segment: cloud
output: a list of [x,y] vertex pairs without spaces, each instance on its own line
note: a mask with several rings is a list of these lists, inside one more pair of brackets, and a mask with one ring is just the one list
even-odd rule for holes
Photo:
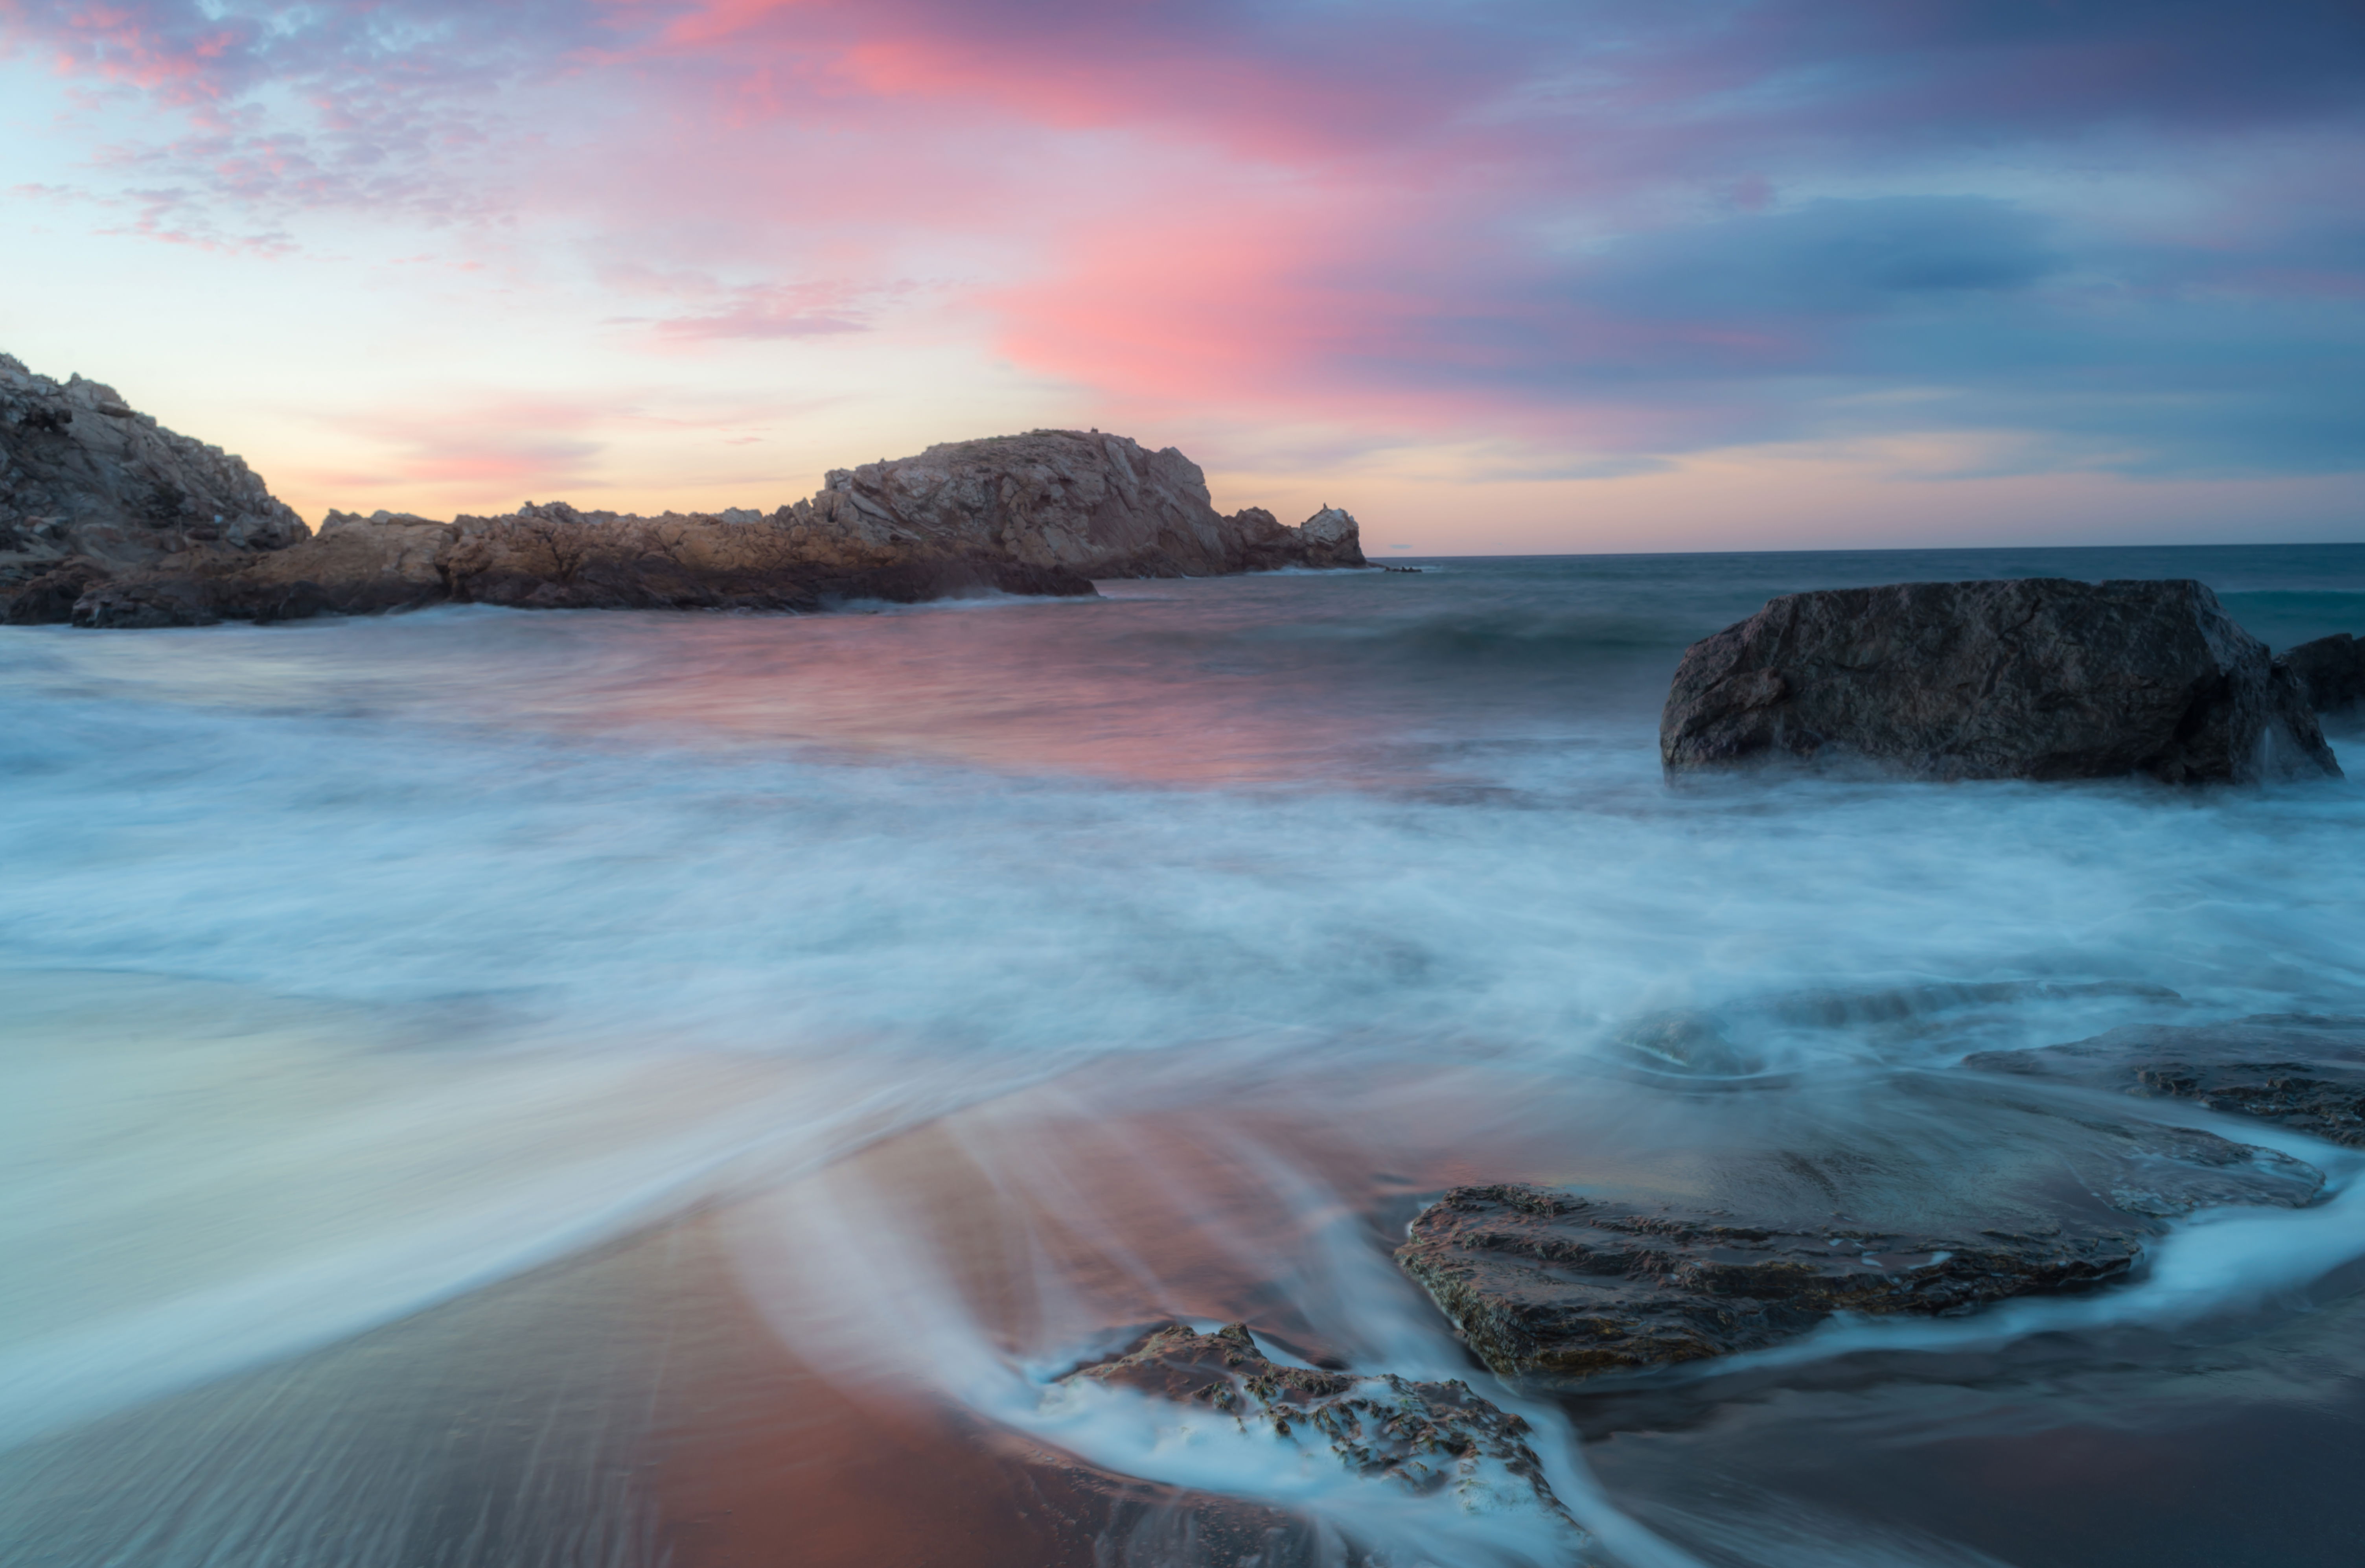
[[323,214],[457,237],[434,248],[535,276],[591,275],[590,315],[682,353],[833,338],[958,340],[1075,388],[1092,408],[1356,430],[1371,442],[1513,442],[1508,472],[1618,473],[1716,446],[1958,431],[1997,463],[2129,472],[2309,472],[2365,466],[2365,411],[2342,364],[2365,338],[2365,234],[2347,217],[2365,168],[2365,15],[2349,0],[2284,0],[2248,9],[2188,0],[1709,0],[1704,4],[1280,0],[0,0],[7,40],[88,95],[81,182],[119,228],[265,256],[302,247]]

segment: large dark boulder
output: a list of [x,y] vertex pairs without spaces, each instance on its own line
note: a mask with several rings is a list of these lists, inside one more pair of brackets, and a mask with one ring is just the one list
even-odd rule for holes
[[2365,705],[2365,643],[2344,632],[2292,647],[2278,656],[2277,663],[2291,673],[2317,712],[2349,712]]
[[2365,1018],[2272,1014],[2207,1025],[2128,1025],[2090,1039],[2048,1047],[1974,1054],[1962,1064],[1974,1070],[2119,1091],[2138,1096],[2184,1100],[2217,1113],[2260,1119],[2353,1148],[2365,1148]]
[[2242,781],[2339,774],[2300,684],[2226,614],[2208,588],[2191,580],[2081,582],[2042,578],[1899,585],[1791,594],[1686,651],[1662,714],[1661,757],[1671,774],[1791,759],[1864,760],[1918,778],[2057,780],[2144,775],[2169,782]]

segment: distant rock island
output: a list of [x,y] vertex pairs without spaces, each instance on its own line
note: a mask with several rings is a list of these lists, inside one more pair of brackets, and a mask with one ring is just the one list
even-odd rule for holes
[[77,376],[62,385],[0,353],[0,610],[9,622],[143,628],[371,613],[452,601],[532,608],[815,610],[853,599],[909,602],[975,591],[1090,596],[1093,577],[1160,577],[1365,566],[1354,517],[1329,506],[1293,527],[1260,508],[1217,514],[1200,468],[1177,452],[1097,431],[1048,431],[932,446],[919,455],[830,472],[820,493],[768,514],[751,510],[640,516],[531,502],[511,514],[437,521],[405,514],[331,512],[315,533],[240,459],[161,427],[106,386]]

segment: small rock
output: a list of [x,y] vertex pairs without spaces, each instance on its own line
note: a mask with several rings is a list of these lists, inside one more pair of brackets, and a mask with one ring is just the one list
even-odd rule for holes
[[1459,1380],[1418,1383],[1390,1373],[1362,1375],[1276,1364],[1264,1355],[1245,1325],[1235,1324],[1207,1335],[1179,1324],[1161,1328],[1123,1357],[1082,1368],[1061,1381],[1130,1389],[1178,1406],[1201,1406],[1231,1417],[1243,1431],[1262,1432],[1300,1446],[1320,1443],[1351,1473],[1384,1481],[1415,1495],[1449,1494],[1469,1511],[1534,1510],[1559,1526],[1572,1551],[1589,1550],[1591,1540],[1554,1495],[1527,1439],[1529,1423],[1483,1399]]

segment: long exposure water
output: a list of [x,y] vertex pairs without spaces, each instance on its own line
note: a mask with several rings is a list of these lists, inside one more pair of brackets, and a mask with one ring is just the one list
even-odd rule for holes
[[[2200,577],[2274,647],[2365,624],[2365,546],[1447,560],[1424,570],[1109,584],[1094,601],[983,600],[813,618],[440,610],[384,619],[127,633],[0,631],[0,1562],[68,1566],[1135,1562],[1193,1562],[1184,1491],[1279,1506],[1310,1522],[1306,1559],[1464,1564],[1555,1560],[1535,1520],[1457,1512],[1215,1430],[1179,1438],[1147,1409],[1047,1400],[1044,1379],[1162,1321],[1247,1322],[1282,1352],[1359,1370],[1464,1378],[1528,1414],[1563,1499],[1631,1563],[2335,1564],[2354,1562],[2365,1445],[2365,1220],[2339,1151],[2271,1129],[2232,1132],[2324,1168],[2326,1203],[2185,1226],[2119,1291],[1934,1324],[1850,1327],[1713,1374],[1546,1401],[1494,1383],[1388,1256],[1412,1212],[1453,1181],[1517,1178],[1695,1196],[1732,1182],[1734,1151],[1871,1139],[1938,1170],[2001,1136],[1945,1093],[1904,1089],[1973,1051],[2260,1013],[2365,1014],[2365,790],[2332,782],[2240,790],[1754,778],[1670,788],[1656,763],[1656,711],[1681,649],[1787,590],[1854,583],[2018,575]],[[1634,1072],[1621,1036],[1675,1010],[1714,1020],[1741,1065],[1717,1093]],[[1141,1484],[1115,1501],[1055,1495],[1047,1450]]]

